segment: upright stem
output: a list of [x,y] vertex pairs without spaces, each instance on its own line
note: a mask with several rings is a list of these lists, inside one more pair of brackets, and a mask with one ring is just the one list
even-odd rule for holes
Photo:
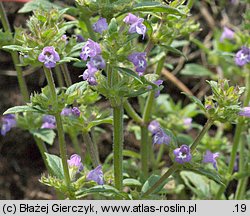
[[[150,120],[155,97],[155,91],[151,91],[148,96],[144,110],[143,115],[143,121],[144,125],[141,126],[141,167],[143,179],[144,178],[148,177],[148,174],[150,158],[154,159],[152,158],[154,157],[150,157],[150,152],[153,154],[152,150],[151,152],[150,150],[149,139],[149,134],[148,129],[147,127]],[[165,56],[159,60],[156,70],[156,74],[160,75],[162,69],[164,65],[165,57]]]
[[122,104],[121,106],[113,107],[113,128],[114,126],[113,133],[113,140],[114,164],[114,171],[115,185],[116,189],[120,190],[121,192],[123,185],[122,187],[123,175],[123,164],[122,166],[123,158],[122,152],[123,150],[123,114],[124,112]]
[[97,167],[100,163],[99,159],[98,152],[93,142],[92,141],[90,136],[88,132],[84,132],[82,133],[84,141],[86,145],[87,149],[89,153],[94,167]]
[[141,126],[141,147],[140,151],[141,155],[141,163],[142,179],[144,180],[148,177],[149,171],[149,161],[150,157],[149,152],[150,151],[149,146],[149,138],[148,129],[147,125],[143,125],[145,126]]
[[206,123],[201,131],[198,135],[195,140],[192,144],[190,148],[192,152],[196,149],[197,146],[200,142],[203,137],[212,125],[213,124],[213,120],[209,119]]
[[[67,187],[68,187],[69,195],[71,199],[75,197],[72,197],[71,188],[70,189],[71,184],[68,166],[67,159],[66,146],[62,123],[61,116],[59,111],[57,111],[55,115],[56,123],[57,127],[59,144],[60,154],[62,161],[63,168],[65,180]],[[56,90],[54,82],[51,71],[45,67],[44,68],[45,75],[51,92],[51,95],[57,107],[57,97]]]
[[[239,146],[239,153],[240,157],[239,164],[239,173],[241,173],[245,171],[247,169],[244,167],[245,161],[246,160],[241,160],[246,158],[244,158],[245,152],[245,143],[242,138],[241,138]],[[235,197],[236,200],[240,200],[244,198],[243,196],[244,194],[246,184],[246,180],[247,182],[248,178],[241,178],[238,182],[237,188],[236,192]]]
[[84,21],[88,31],[90,38],[94,41],[96,41],[96,37],[95,32],[94,32],[89,18],[85,16],[81,16],[81,19]]
[[[237,125],[236,126],[233,143],[231,154],[231,156],[228,169],[228,174],[231,175],[232,175],[234,167],[234,165],[236,157],[239,144],[240,144],[241,134],[243,130],[244,126],[244,117],[239,117],[239,120]],[[243,105],[244,107],[249,105],[250,97],[250,75],[249,71],[248,71],[246,79],[246,89],[244,101]],[[220,199],[230,181],[228,179],[225,183],[225,186],[221,186],[218,191],[216,197],[216,199]],[[240,154],[240,160],[244,161],[244,155]]]
[[59,87],[63,87],[64,85],[64,83],[61,71],[59,66],[57,65],[55,68],[56,75]]
[[70,130],[69,135],[71,140],[73,144],[74,149],[78,155],[82,156],[81,150],[78,139],[77,134],[78,133],[76,133],[72,131],[72,133]]
[[69,71],[68,70],[67,66],[65,63],[61,65],[61,69],[63,73],[67,88],[68,87],[73,84],[72,83],[72,82]]
[[[16,52],[10,52],[11,54],[15,69],[17,72],[17,77],[19,85],[20,90],[24,101],[27,102],[29,102],[29,95],[27,86],[24,78],[22,73],[22,69],[19,65],[18,67],[19,62],[18,53]],[[5,11],[2,2],[0,2],[0,14],[3,27],[6,32],[11,32],[11,30]]]
[[143,120],[136,112],[129,102],[127,101],[129,100],[125,100],[123,104],[124,108],[129,116],[137,123],[140,124],[142,124]]
[[51,173],[51,170],[46,159],[45,151],[47,153],[48,151],[43,141],[40,139],[34,136],[35,141],[42,157],[44,163],[48,172]]
[[150,189],[143,194],[142,197],[143,198],[149,195],[155,191],[165,180],[175,172],[178,168],[178,164],[173,164],[168,170],[154,185],[150,187]]

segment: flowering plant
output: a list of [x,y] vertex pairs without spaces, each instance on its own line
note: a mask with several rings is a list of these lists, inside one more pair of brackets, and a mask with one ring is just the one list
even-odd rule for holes
[[[192,15],[193,0],[185,1],[173,1],[168,4],[158,1],[130,1],[76,0],[74,7],[64,8],[45,0],[27,2],[20,12],[32,12],[24,27],[16,28],[12,36],[1,2],[1,19],[9,40],[1,42],[1,48],[12,55],[24,104],[10,108],[2,114],[1,136],[6,136],[12,128],[18,127],[29,132],[33,137],[38,147],[47,170],[40,178],[41,183],[55,189],[67,199],[81,199],[94,194],[94,199],[100,196],[124,199],[160,198],[164,195],[175,194],[183,199],[182,194],[186,195],[184,185],[193,191],[194,197],[222,199],[225,188],[233,178],[239,179],[238,191],[235,198],[244,198],[245,194],[247,178],[236,177],[244,174],[244,159],[249,157],[243,151],[244,143],[241,139],[249,123],[250,79],[250,38],[240,31],[224,26],[219,35],[215,35],[213,43],[218,44],[212,49],[203,46],[201,42],[193,37],[200,30],[199,25]],[[182,43],[187,47],[191,42],[204,51],[208,60],[212,63],[225,70],[225,74],[219,77],[198,64],[187,63],[182,70],[181,75],[209,76],[210,80],[205,84],[207,89],[203,95],[195,97],[193,93],[169,71],[174,66],[168,64],[169,56],[181,56],[180,59],[187,59],[187,55],[178,49]],[[36,68],[45,76],[47,83],[39,92],[29,93],[22,71],[24,67]],[[174,95],[163,94],[166,83],[163,76],[167,77],[183,91],[185,98],[191,100],[189,104],[174,101]],[[221,139],[226,125],[236,124],[232,150],[226,145],[227,140]],[[199,185],[203,180],[209,182],[209,195],[198,193],[192,186],[194,180],[192,176],[196,176]],[[109,148],[99,141],[111,129],[113,138],[108,157],[99,152]],[[140,142],[138,152],[128,149],[126,132],[135,135],[134,143]],[[240,71],[245,84],[237,85],[237,79],[230,82],[230,72],[227,65],[236,71]],[[239,172],[233,175],[233,171],[239,146],[241,144]],[[59,146],[58,154],[52,154],[45,144]],[[198,115],[207,120],[203,126],[195,121]],[[211,137],[207,134],[212,126],[217,126],[218,130],[213,130],[215,135]],[[72,80],[74,68],[80,70],[76,81]],[[227,155],[231,151],[229,166],[223,154]],[[74,149],[69,156],[69,143],[72,143]],[[224,149],[212,143],[223,142]],[[171,180],[175,183],[175,188],[169,189]],[[45,3],[44,9],[40,2]]]

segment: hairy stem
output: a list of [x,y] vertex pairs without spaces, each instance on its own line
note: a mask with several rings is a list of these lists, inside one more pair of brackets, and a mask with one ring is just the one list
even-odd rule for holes
[[98,153],[94,144],[92,141],[92,140],[88,132],[83,132],[82,135],[88,151],[91,157],[92,163],[94,167],[97,167],[100,163]]
[[63,73],[67,88],[68,87],[73,84],[72,83],[72,82],[69,71],[68,72],[68,68],[66,64],[67,63],[65,63],[61,65],[61,69]]
[[82,157],[82,154],[81,149],[77,135],[77,133],[76,133],[72,131],[72,133],[70,130],[69,135],[71,140],[75,151],[76,151],[76,153]]
[[[239,120],[235,131],[232,149],[231,154],[231,156],[228,169],[228,174],[231,176],[233,172],[234,166],[235,161],[238,149],[238,147],[240,143],[241,136],[244,126],[244,117],[239,117]],[[248,71],[246,79],[246,88],[243,106],[248,106],[250,99],[250,75],[249,71]],[[230,181],[228,179],[225,183],[225,186],[221,186],[218,191],[216,197],[216,199],[221,199],[221,197]],[[240,160],[244,161],[244,155],[240,154]],[[239,183],[241,181],[240,179]],[[243,189],[242,187],[241,191]],[[243,182],[243,179],[242,180]]]
[[[18,82],[22,97],[25,102],[29,102],[29,94],[27,86],[24,78],[22,73],[22,69],[19,65],[18,67],[19,62],[20,64],[18,54],[17,52],[11,52],[10,51],[11,55],[14,65],[15,69],[17,72],[17,76]],[[6,32],[11,32],[11,28],[10,27],[9,22],[6,15],[2,2],[0,2],[0,14],[3,27]]]
[[[64,172],[65,182],[68,188],[69,195],[72,200],[74,197],[71,192],[71,184],[68,166],[67,160],[67,156],[65,139],[64,135],[62,122],[61,118],[60,111],[56,111],[55,117],[56,119],[57,130],[58,134],[59,146],[60,152],[60,156],[62,160],[63,170]],[[53,77],[51,71],[45,67],[44,68],[45,75],[51,92],[51,95],[57,107],[58,100],[57,102],[57,97],[55,85]]]
[[141,124],[142,124],[143,120],[136,112],[129,102],[127,101],[129,100],[125,100],[123,104],[124,108],[126,111],[126,112],[136,123]]
[[122,156],[123,148],[123,114],[124,112],[122,104],[121,106],[113,107],[113,127],[114,125],[113,134],[113,142],[114,162],[114,170],[115,186],[117,189],[121,191],[123,186],[122,184],[123,178],[123,164],[122,166],[123,160],[123,154]]
[[81,15],[81,18],[84,22],[87,28],[90,38],[94,41],[96,41],[96,37],[95,32],[94,32],[89,18],[83,15],[82,17]]
[[46,157],[45,153],[49,152],[48,151],[43,141],[40,139],[34,136],[35,141],[38,148],[42,157],[43,161],[48,172],[51,173],[51,170],[46,159]]
[[192,144],[190,148],[192,152],[195,150],[197,146],[200,142],[203,137],[207,132],[212,125],[213,124],[213,120],[209,119],[206,123],[201,131],[198,135],[195,140]]
[[[143,121],[144,125],[141,126],[141,167],[143,179],[144,178],[148,177],[149,164],[151,160],[149,159],[154,159],[154,157],[150,157],[150,153],[154,154],[153,153],[152,151],[150,152],[149,138],[149,134],[148,129],[147,127],[150,120],[153,106],[155,97],[155,91],[151,91],[148,96],[145,107],[143,113]],[[155,73],[155,74],[160,75],[162,69],[164,64],[165,58],[165,56],[159,60]]]
[[63,87],[64,86],[64,82],[61,71],[59,66],[57,65],[55,68],[56,78],[57,76],[58,85],[59,87]]

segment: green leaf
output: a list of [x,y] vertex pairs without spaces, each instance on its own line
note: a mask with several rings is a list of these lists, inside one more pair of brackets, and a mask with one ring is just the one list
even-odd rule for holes
[[71,54],[77,51],[82,49],[82,47],[87,43],[85,42],[80,42],[82,43],[78,43],[74,46],[73,47],[71,50],[70,54],[71,52]]
[[221,178],[217,172],[215,171],[208,170],[200,167],[201,168],[187,169],[194,172],[205,176],[212,180],[213,180],[219,184],[223,186],[225,186],[225,184],[223,183]]
[[142,3],[141,3],[134,5],[131,11],[136,11],[153,12],[160,12],[169,14],[173,14],[183,16],[186,14],[181,13],[178,9],[171,7],[167,5],[163,5],[159,3],[155,2],[144,2]]
[[80,190],[76,192],[76,196],[78,200],[79,199],[86,196],[90,194],[100,194],[104,196],[111,196],[112,198],[116,197],[120,197],[122,199],[129,199],[129,198],[127,194],[123,192],[119,192],[117,189],[111,186],[107,185],[100,185],[87,189],[80,189]]
[[194,197],[197,199],[212,199],[217,192],[219,188],[219,185],[215,183],[215,182],[211,180],[206,176],[195,173],[191,171],[182,171],[181,170],[180,175],[183,180],[185,184],[194,194],[198,196],[199,197]]
[[26,52],[36,49],[34,48],[24,47],[17,45],[6,45],[8,46],[4,46],[1,48],[11,51],[17,51],[22,52]]
[[[161,177],[161,176],[153,174],[147,179],[147,180],[144,184],[141,191],[143,194],[149,190]],[[164,186],[169,180],[170,179],[166,179],[165,181],[154,190],[154,193],[157,193],[161,191]]]
[[147,29],[147,33],[150,38],[153,32],[153,29],[150,23],[146,20],[144,20],[143,24],[145,25]]
[[0,29],[0,48],[3,46],[10,44],[14,43],[13,42],[12,33],[8,31],[4,32],[3,33],[2,29]]
[[32,134],[38,138],[51,145],[53,144],[54,140],[56,135],[54,131],[50,129],[40,129],[36,130],[32,130],[30,131],[31,133]]
[[124,73],[129,76],[134,78],[142,84],[144,83],[142,82],[140,76],[135,72],[127,68],[117,67],[113,67],[118,70],[122,73]]
[[37,112],[37,110],[29,106],[25,105],[21,106],[17,106],[10,108],[2,114],[4,115],[9,114],[13,114],[23,112]]
[[197,105],[201,110],[205,111],[206,110],[204,106],[200,100],[196,97],[191,95],[186,94],[188,93],[182,92],[182,94],[187,95],[185,96],[189,97],[189,99]]
[[101,124],[113,124],[113,119],[112,117],[108,117],[108,118],[97,120],[91,121],[86,128],[87,132],[88,131],[93,127]]
[[179,50],[171,46],[167,45],[165,45],[161,44],[160,46],[166,49],[166,50],[178,55],[182,56],[187,60],[188,60],[186,56],[187,55],[183,55],[185,54],[183,53]]
[[55,176],[60,179],[64,179],[64,174],[63,169],[62,162],[61,158],[55,155],[49,154],[45,152],[47,163],[48,161],[48,164],[52,171]]
[[52,9],[53,8],[59,9],[63,8],[58,5],[52,3],[47,0],[35,0],[37,1],[32,1],[25,4],[18,12],[19,13],[26,13],[34,11],[34,10],[41,9],[41,8],[48,11]]
[[77,58],[71,57],[64,57],[63,59],[59,61],[59,63],[72,62],[79,62],[81,61]]
[[76,91],[80,92],[79,93],[79,94],[83,94],[83,92],[87,89],[88,85],[86,81],[82,81],[77,83],[76,83],[68,87],[67,91],[66,89],[66,94],[68,95],[72,94]]
[[128,186],[141,187],[142,186],[141,182],[136,179],[128,178],[127,178],[123,180],[123,184],[124,186]]
[[197,76],[201,77],[202,76],[206,76],[211,77],[211,78],[215,76],[211,71],[204,67],[200,65],[191,63],[192,64],[186,64],[184,68],[182,69],[180,73],[183,75],[193,76]]

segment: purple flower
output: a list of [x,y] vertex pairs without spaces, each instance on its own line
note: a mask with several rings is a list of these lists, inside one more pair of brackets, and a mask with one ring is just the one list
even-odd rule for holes
[[225,38],[226,39],[233,39],[234,37],[234,33],[235,35],[234,31],[233,31],[230,29],[226,27],[224,27],[222,34],[220,38],[220,42],[223,42]]
[[45,67],[51,69],[49,68],[54,68],[56,66],[56,62],[60,61],[60,58],[58,53],[56,52],[54,47],[52,46],[46,46],[48,47],[44,47],[42,53],[39,55],[38,60],[43,63]]
[[146,54],[145,52],[139,53],[140,52],[136,52],[134,53],[133,53],[128,56],[128,60],[132,62],[134,64],[135,68],[138,73],[139,76],[142,76],[146,69],[147,65],[146,58]]
[[192,118],[184,118],[183,120],[184,126],[188,127],[187,128],[187,129],[191,129],[192,127]]
[[55,129],[56,127],[56,120],[54,116],[50,115],[44,115],[42,121],[43,123],[41,127],[43,129]]
[[239,113],[240,116],[250,117],[250,107],[244,107]]
[[[156,84],[158,86],[162,85],[163,81],[164,80],[158,80],[153,83]],[[155,98],[159,97],[160,93],[160,90],[157,90],[155,94]]]
[[78,107],[73,107],[72,110],[72,114],[77,117],[79,117],[81,113],[81,112]]
[[7,135],[5,134],[11,130],[11,128],[12,128],[16,126],[16,119],[14,114],[7,114],[3,116],[2,119],[1,135],[3,136]]
[[175,160],[176,162],[181,164],[191,161],[192,157],[190,150],[190,147],[186,145],[181,145],[180,148],[175,149],[173,152],[175,156]]
[[83,42],[85,41],[84,37],[82,35],[78,34],[76,36],[76,40],[78,43]]
[[153,136],[155,134],[161,129],[160,126],[159,122],[155,120],[153,120],[153,122],[152,120],[148,126],[148,130],[152,133]]
[[71,108],[63,108],[62,112],[61,110],[61,115],[66,116],[74,116],[79,117],[80,116],[80,112],[79,108],[75,107]]
[[94,24],[93,25],[93,30],[96,32],[101,34],[102,32],[108,29],[108,24],[105,18],[99,18],[99,20]]
[[102,166],[100,165],[98,165],[95,169],[90,171],[87,176],[87,180],[91,181],[89,180],[91,180],[96,182],[97,184],[102,185],[104,184],[103,175]]
[[105,60],[103,59],[101,55],[98,55],[90,59],[90,64],[94,67],[98,69],[104,69],[106,66]]
[[207,150],[206,153],[203,158],[203,162],[206,163],[212,163],[214,168],[217,170],[218,170],[217,168],[217,164],[216,159],[219,155],[219,153],[212,153],[211,151]]
[[95,78],[95,73],[99,70],[95,67],[94,67],[93,63],[89,61],[87,64],[87,68],[84,72],[82,76],[84,78],[82,79],[86,81],[90,84],[89,85],[95,86],[93,85],[97,85],[97,82]]
[[86,61],[88,57],[95,57],[95,56],[100,54],[101,53],[101,49],[99,44],[90,39],[88,39],[88,40],[84,46],[82,48],[82,52],[80,54],[81,59],[85,61]]
[[76,173],[77,171],[77,173],[82,171],[83,169],[84,168],[82,163],[81,162],[81,157],[79,155],[75,154],[73,154],[72,156],[71,154],[70,160],[67,160],[67,161],[69,168],[77,169]]
[[72,109],[70,108],[63,108],[62,112],[61,110],[61,115],[64,116],[68,116],[72,115]]
[[242,47],[241,50],[239,50],[236,54],[235,58],[235,62],[238,66],[242,66],[250,62],[250,49],[246,47]]
[[136,16],[130,13],[122,20],[127,24],[131,24],[129,25],[136,23],[137,22],[139,18]]
[[142,18],[137,17],[134,15],[130,13],[124,18],[123,22],[124,21],[126,23],[130,25],[129,32],[129,33],[133,34],[131,33],[137,33],[141,35],[143,35],[143,39],[144,39],[146,32],[147,28],[146,27],[143,23],[144,19]]
[[66,42],[67,42],[67,35],[63,34],[65,35],[62,35],[61,39]]
[[164,144],[168,145],[170,143],[171,139],[161,128],[153,135],[153,145],[156,144]]

